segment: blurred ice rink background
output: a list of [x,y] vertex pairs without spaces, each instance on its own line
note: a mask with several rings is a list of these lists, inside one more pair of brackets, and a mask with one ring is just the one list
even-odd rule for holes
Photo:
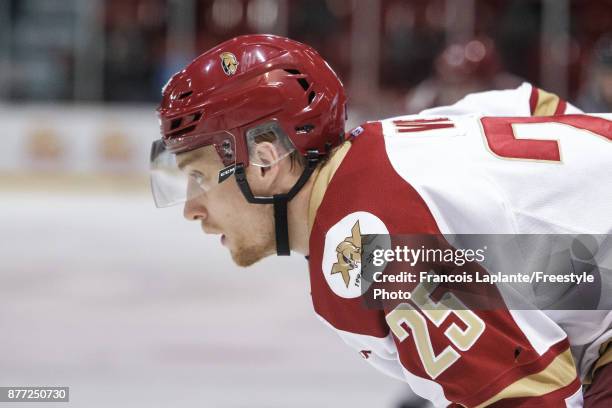
[[587,111],[612,111],[612,0],[308,0],[0,0],[0,341],[0,386],[58,385],[71,387],[71,406],[76,407],[360,407],[416,407],[419,403],[403,401],[409,393],[404,385],[379,374],[314,317],[310,302],[307,264],[302,257],[269,259],[250,269],[237,269],[215,237],[204,237],[197,224],[183,221],[180,208],[156,210],[149,195],[147,175],[149,145],[159,134],[154,111],[161,87],[173,72],[216,43],[244,33],[267,32],[290,36],[315,46],[343,78],[349,93],[349,125],[456,101],[468,92],[513,86],[524,79],[563,96]]
[[180,211],[156,211],[144,188],[136,192],[118,191],[114,194],[15,191],[0,193],[2,234],[0,292],[1,349],[0,354],[0,385],[47,385],[70,386],[71,407],[255,407],[392,406],[404,385],[373,372],[358,354],[347,348],[335,334],[318,322],[311,311],[306,264],[304,258],[269,259],[250,269],[236,269],[215,238],[203,236],[198,225],[180,222]]

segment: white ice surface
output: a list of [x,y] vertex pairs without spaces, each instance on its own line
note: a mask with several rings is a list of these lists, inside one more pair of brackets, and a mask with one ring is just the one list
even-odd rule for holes
[[[183,221],[179,208],[156,210],[147,194],[112,195],[0,191],[0,386],[24,386],[45,385],[70,386],[70,404],[42,404],[46,407],[210,407],[217,408],[260,407],[264,408],[311,407],[392,407],[407,386],[375,372],[358,354],[348,349],[335,334],[318,322],[311,310],[306,262],[302,257],[270,258],[249,269],[236,268],[216,237],[203,236],[197,224]],[[18,403],[17,408],[43,407],[35,403]]]

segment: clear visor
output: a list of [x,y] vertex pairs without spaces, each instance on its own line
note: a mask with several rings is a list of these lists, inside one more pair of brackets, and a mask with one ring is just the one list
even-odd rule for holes
[[225,132],[220,132],[219,134],[205,136],[211,143],[205,146],[183,153],[176,154],[169,151],[161,139],[153,142],[151,150],[151,162],[150,175],[152,194],[157,207],[166,207],[178,204],[195,198],[214,189],[227,180],[235,173],[235,140],[232,134]]

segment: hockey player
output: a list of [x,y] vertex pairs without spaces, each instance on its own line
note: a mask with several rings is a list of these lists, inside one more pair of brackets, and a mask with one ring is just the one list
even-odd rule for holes
[[[369,122],[345,134],[346,98],[342,83],[315,50],[303,44],[273,35],[249,35],[232,39],[204,53],[167,82],[159,109],[162,137],[152,147],[152,189],[158,207],[184,202],[184,217],[201,223],[204,232],[219,235],[237,265],[246,266],[272,254],[302,253],[308,258],[314,311],[371,365],[410,384],[414,391],[439,406],[581,407],[612,406],[611,312],[597,313],[597,320],[535,310],[450,310],[436,314],[407,302],[393,309],[366,309],[360,304],[361,237],[368,234],[555,233],[609,234],[612,229],[612,116],[587,116],[558,98],[526,84],[514,90],[471,95],[453,106],[426,111],[421,115]],[[517,123],[539,131],[515,134]],[[434,300],[421,293],[428,303]]]

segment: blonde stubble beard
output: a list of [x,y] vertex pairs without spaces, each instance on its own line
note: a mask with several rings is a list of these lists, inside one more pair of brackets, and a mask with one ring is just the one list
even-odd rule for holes
[[270,211],[262,214],[262,218],[266,220],[264,230],[260,230],[240,235],[230,250],[231,256],[235,264],[242,267],[248,267],[267,257],[276,253],[276,244],[274,226],[274,222],[272,206],[270,206]]

